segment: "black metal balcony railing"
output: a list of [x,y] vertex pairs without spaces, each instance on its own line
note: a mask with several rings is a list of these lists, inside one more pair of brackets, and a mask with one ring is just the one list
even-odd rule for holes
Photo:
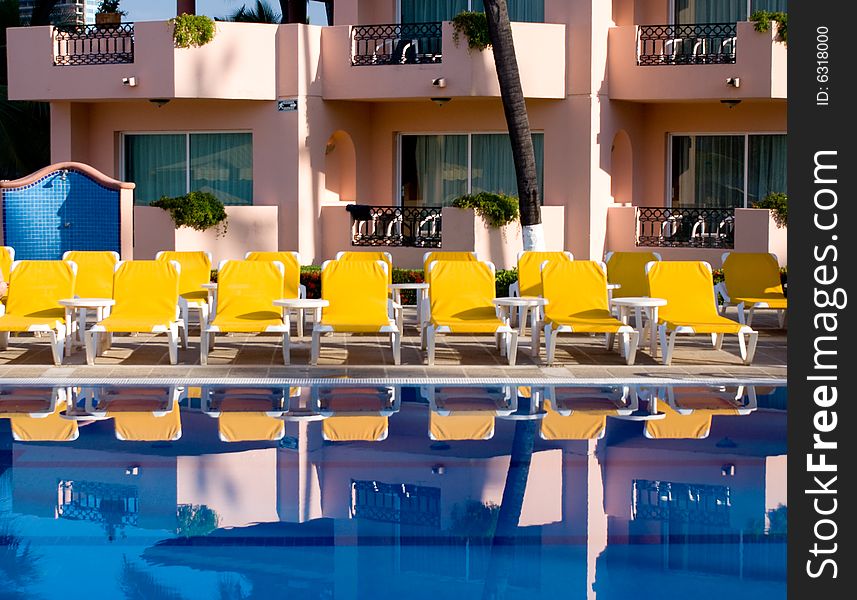
[[134,62],[134,23],[123,23],[114,26],[82,25],[56,26],[54,32],[54,65],[61,66],[110,64],[125,64]]
[[441,248],[441,234],[442,228],[441,215],[442,207],[410,207],[350,205],[346,209],[351,213],[352,227],[352,246],[396,246],[430,248]]
[[351,30],[352,66],[375,65],[410,64],[441,63],[442,57],[441,22],[417,23],[352,26]]
[[736,62],[737,30],[736,23],[709,23],[711,24],[655,25],[639,26],[637,44],[637,64],[643,66],[663,65],[732,64]]
[[638,207],[636,211],[637,228],[636,245],[651,247],[680,247],[733,249],[734,245],[734,208],[686,208]]

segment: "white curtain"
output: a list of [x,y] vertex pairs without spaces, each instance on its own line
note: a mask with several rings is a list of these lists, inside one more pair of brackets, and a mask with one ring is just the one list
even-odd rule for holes
[[208,134],[190,134],[190,191],[203,191],[212,193],[226,205],[252,205],[253,180],[252,141],[252,133],[224,133]]
[[401,23],[423,23],[445,21],[449,21],[455,16],[461,12],[468,10],[468,0],[401,0]]
[[744,135],[737,136],[674,136],[672,154],[672,206],[677,207],[742,207],[744,203]]
[[455,198],[466,193],[467,187],[467,135],[418,135],[416,136],[404,136],[402,147],[402,162],[403,204],[407,206],[449,206]]
[[187,193],[186,135],[182,134],[170,134],[166,135],[125,135],[125,179],[136,184],[134,196],[136,205],[145,205],[164,196],[173,197]]
[[787,193],[787,150],[786,135],[751,135],[749,139],[748,178],[748,204],[765,198],[769,193],[776,192]]
[[675,0],[675,23],[680,24],[729,23],[734,23],[738,21],[743,21],[747,19],[747,0]]
[[[483,191],[502,193],[513,196],[518,196],[517,182],[509,134],[472,134],[472,143],[471,172],[472,180],[472,193]],[[544,135],[540,133],[532,133],[540,197],[542,197],[543,183],[543,143]]]

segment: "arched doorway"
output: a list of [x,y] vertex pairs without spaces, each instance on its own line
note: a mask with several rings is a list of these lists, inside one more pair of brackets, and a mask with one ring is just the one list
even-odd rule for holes
[[621,204],[633,202],[633,161],[630,137],[624,130],[619,130],[614,137],[611,152],[611,194],[615,202]]
[[338,129],[328,139],[325,149],[325,201],[356,201],[356,154],[355,147],[350,135],[344,131]]

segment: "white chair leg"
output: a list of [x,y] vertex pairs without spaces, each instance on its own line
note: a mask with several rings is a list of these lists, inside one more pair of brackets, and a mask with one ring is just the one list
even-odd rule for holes
[[[743,325],[746,324],[746,321],[744,309],[744,303],[742,302],[736,305],[738,322]],[[725,314],[725,309],[724,312]]]
[[756,351],[757,344],[758,340],[758,332],[753,332],[748,334],[749,336],[749,342],[746,354],[744,358],[744,363],[748,365],[752,364]]
[[297,335],[302,338],[304,334],[305,316],[305,309],[298,309],[297,330]]
[[393,356],[395,365],[401,365],[401,338],[402,336],[401,331],[393,333],[392,344]]
[[[177,323],[172,323],[169,330],[168,337],[169,357],[171,365],[176,365],[178,361],[179,328]],[[186,322],[182,330],[186,332],[187,325]]]
[[290,332],[287,331],[283,333],[282,340],[282,353],[284,365],[290,365]]
[[635,330],[631,332],[623,334],[623,341],[625,345],[625,356],[627,365],[633,365],[635,361],[635,356],[639,345],[640,337],[639,331]]
[[713,345],[716,350],[721,350],[725,336],[725,334],[714,334],[713,337],[714,337],[714,341]]
[[662,336],[662,340],[666,340],[666,345],[663,349],[662,365],[671,365],[672,357],[675,345],[677,335],[676,331],[671,332],[667,341],[666,327],[662,325],[663,331]]
[[606,336],[605,348],[609,351],[612,350],[615,338],[615,334],[609,333]]
[[715,333],[711,333],[710,335],[712,346],[716,348],[717,344],[718,336],[719,335]]
[[10,333],[11,332],[5,331],[0,332],[0,351],[8,349],[8,345]]
[[545,327],[545,340],[548,365],[552,365],[554,361],[558,334],[558,332],[553,332],[550,326]]
[[215,334],[210,333],[203,329],[200,334],[200,364],[204,366],[208,364],[208,357],[210,346],[210,342],[213,338]]
[[180,309],[181,317],[183,324],[181,328],[182,346],[185,350],[188,349],[188,343],[189,313],[189,309],[187,303],[182,302]]
[[65,326],[61,326],[55,331],[50,331],[50,339],[53,361],[56,366],[60,366],[62,363],[64,352],[64,347],[66,335],[65,334]]
[[77,336],[78,340],[81,344],[85,343],[86,320],[87,316],[87,312],[85,308],[78,309],[77,330]]
[[754,315],[755,307],[751,306],[748,311],[748,313],[746,321],[746,325],[748,326],[752,326],[752,322]]
[[541,339],[540,341],[542,322],[537,322],[532,324],[531,325],[531,346],[530,353],[533,358],[539,356],[540,351],[540,347]]
[[317,365],[320,353],[320,331],[314,327],[312,334],[311,351],[310,364],[313,366]]
[[86,355],[86,363],[89,365],[95,365],[95,358],[98,345],[100,332],[91,330],[86,333],[86,341],[85,345]]
[[426,327],[427,361],[428,365],[434,365],[435,359],[436,329],[432,326]]
[[785,327],[786,319],[786,310],[777,310],[778,325],[781,330]]
[[506,350],[506,354],[509,358],[509,367],[515,367],[515,361],[518,356],[518,333],[514,328],[511,333],[505,334],[509,336],[509,345]]
[[204,303],[200,305],[199,313],[200,323],[200,335],[209,321],[209,308],[207,304]]

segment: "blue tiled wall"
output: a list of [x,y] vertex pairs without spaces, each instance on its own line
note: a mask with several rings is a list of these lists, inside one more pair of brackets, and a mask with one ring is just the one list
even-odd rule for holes
[[59,259],[66,250],[120,250],[120,213],[119,191],[105,188],[85,175],[74,171],[56,171],[27,186],[3,191],[3,211],[4,245],[15,247],[16,259],[29,260],[48,260]]

